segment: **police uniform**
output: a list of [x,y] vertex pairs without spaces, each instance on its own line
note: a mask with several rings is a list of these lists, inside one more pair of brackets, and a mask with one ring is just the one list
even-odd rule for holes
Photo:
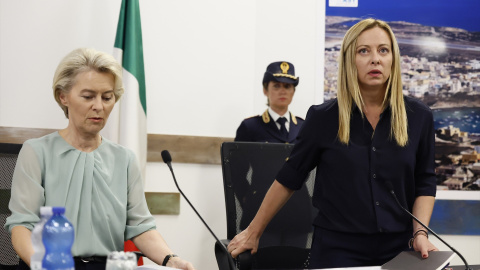
[[[242,122],[237,130],[235,141],[258,142],[283,143],[295,143],[299,131],[303,123],[304,119],[300,118],[289,113],[289,126],[288,137],[286,138],[282,135],[280,130],[267,109],[262,115],[253,116],[242,121]],[[263,83],[267,83],[273,81],[292,84],[292,85],[297,86],[300,78],[295,76],[295,69],[292,63],[282,61],[269,64],[265,73],[264,74]]]
[[[305,247],[307,233],[311,231],[313,221],[310,215],[305,215],[303,211],[297,211],[301,208],[308,212],[313,209],[305,184],[301,189],[295,192],[287,204],[283,207],[266,228],[260,239],[259,247],[284,245],[300,247]],[[239,172],[243,172],[248,171],[249,166],[252,173],[251,178],[251,182],[246,181],[238,181],[235,190],[236,195],[242,207],[243,211],[240,223],[240,229],[242,230],[246,228],[254,217],[262,201],[264,196],[259,194],[265,194],[275,179],[269,175],[271,175],[272,170],[278,170],[281,164],[262,163],[261,161],[255,161],[256,158],[255,153],[246,153],[252,155],[247,160],[254,160],[251,164],[247,163],[237,162]],[[274,119],[267,109],[263,114],[244,119],[238,128],[236,134],[235,141],[252,142],[279,143],[296,143],[296,139],[304,121],[302,118],[295,116],[290,112],[285,115],[289,120],[288,136],[286,137],[282,134]],[[299,78],[295,76],[293,64],[286,62],[274,62],[268,66],[264,76],[263,83],[273,81],[293,84],[294,86],[298,85]],[[292,232],[292,223],[296,223],[296,231]],[[275,114],[275,119],[279,116]]]
[[242,121],[242,122],[237,130],[235,141],[258,142],[283,143],[295,143],[299,131],[305,119],[303,119],[294,115],[290,113],[290,123],[288,135],[288,139],[281,135],[280,130],[272,119],[272,118],[267,109],[263,114],[248,118]]

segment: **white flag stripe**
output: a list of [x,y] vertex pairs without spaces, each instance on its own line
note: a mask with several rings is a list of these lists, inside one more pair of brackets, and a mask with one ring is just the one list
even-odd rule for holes
[[120,101],[120,118],[119,141],[118,143],[134,151],[139,161],[144,181],[145,179],[147,143],[146,122],[146,116],[142,108],[139,95],[139,87],[137,79],[125,69],[123,71],[123,78],[124,86],[126,90],[125,93]]
[[[127,70],[123,69],[123,82],[125,90],[124,94],[115,106],[110,115],[106,126],[102,131],[102,135],[114,142],[124,146],[130,149],[135,153],[142,175],[143,183],[145,183],[147,148],[147,139],[146,116],[140,101],[138,80]],[[119,48],[113,48],[112,54],[121,65],[122,61],[123,50]]]

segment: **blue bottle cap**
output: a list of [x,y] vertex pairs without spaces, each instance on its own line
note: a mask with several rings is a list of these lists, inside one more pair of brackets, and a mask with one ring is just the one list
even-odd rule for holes
[[52,207],[52,210],[53,214],[64,214],[65,212],[65,207]]

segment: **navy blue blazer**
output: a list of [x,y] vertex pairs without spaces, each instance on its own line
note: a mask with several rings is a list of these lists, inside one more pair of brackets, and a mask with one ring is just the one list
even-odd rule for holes
[[236,134],[235,141],[258,142],[283,143],[295,143],[297,136],[302,125],[304,121],[304,119],[295,116],[290,113],[290,123],[288,140],[286,140],[280,135],[280,131],[271,117],[267,109],[263,114],[244,119],[238,128]]

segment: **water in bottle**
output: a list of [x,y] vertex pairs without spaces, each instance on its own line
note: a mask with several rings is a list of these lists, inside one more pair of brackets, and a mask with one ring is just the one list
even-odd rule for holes
[[44,225],[48,219],[52,216],[52,207],[40,207],[40,221],[37,223],[32,231],[31,238],[32,244],[34,249],[34,253],[31,257],[30,264],[30,268],[33,270],[42,270],[42,261],[45,253],[45,249],[42,240],[42,232]]
[[42,262],[42,268],[48,270],[74,270],[74,266],[75,266],[71,251],[74,240],[74,228],[64,215],[65,209],[64,207],[52,207],[53,215],[45,224],[42,234],[42,238],[45,248],[45,255]]

